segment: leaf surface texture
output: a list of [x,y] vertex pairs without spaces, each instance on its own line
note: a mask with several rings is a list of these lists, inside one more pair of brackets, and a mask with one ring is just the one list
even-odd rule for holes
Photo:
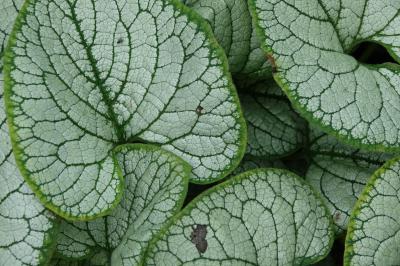
[[155,144],[178,155],[192,166],[191,181],[201,183],[208,183],[224,177],[237,165],[243,155],[245,143],[245,125],[237,97],[222,50],[215,41],[209,28],[201,18],[180,3],[163,0],[87,1],[69,0],[43,1],[29,0],[20,14],[6,58],[6,99],[17,157],[25,177],[46,206],[59,215],[72,220],[90,220],[109,213],[121,198],[123,187],[123,178],[112,151],[119,144],[141,142]]

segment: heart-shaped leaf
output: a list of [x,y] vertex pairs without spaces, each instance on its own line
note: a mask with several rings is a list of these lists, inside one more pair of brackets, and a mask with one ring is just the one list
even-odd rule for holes
[[241,93],[240,97],[243,108],[245,118],[247,122],[248,138],[247,154],[254,156],[271,158],[282,157],[286,156],[296,151],[302,147],[306,138],[306,123],[300,118],[298,114],[294,112],[287,98],[274,81],[268,81],[252,86],[252,89],[244,90],[249,93]]
[[59,215],[72,220],[89,220],[106,214],[118,204],[123,189],[122,178],[112,151],[117,145],[135,142],[153,143],[174,153],[190,163],[192,167],[191,181],[199,183],[213,182],[224,177],[236,167],[244,153],[246,136],[245,124],[223,51],[217,44],[206,22],[182,4],[175,1],[159,0],[134,0],[120,1],[114,0],[84,1],[50,0],[36,1],[28,0],[17,21],[6,56],[5,76],[7,109],[17,160],[24,176],[44,204]]
[[370,180],[361,195],[351,215],[346,240],[345,256],[344,265],[399,265],[400,263],[400,195],[400,158],[390,161],[375,173]]
[[224,49],[229,61],[230,69],[233,75],[239,79],[260,79],[269,78],[271,74],[271,66],[267,60],[265,54],[261,48],[261,44],[256,33],[248,7],[247,0],[183,0],[184,3],[199,14],[208,21],[212,28],[215,36],[219,43]]
[[188,182],[191,170],[190,166],[182,160],[174,155],[155,146],[139,144],[124,145],[117,148],[117,159],[121,166],[125,177],[125,192],[121,202],[109,216],[88,222],[76,222],[72,223],[65,221],[62,224],[57,246],[58,255],[69,258],[80,259],[87,258],[100,249],[107,253],[107,261],[111,260],[114,265],[139,265],[147,248],[148,243],[170,217],[180,209],[186,194]]
[[351,56],[351,52],[362,42],[368,41],[379,43],[384,46],[397,62],[400,62],[400,1],[382,0],[320,0],[300,1],[278,0],[250,0],[251,10],[256,20],[265,50],[271,54],[277,71],[275,78],[297,108],[310,122],[352,144],[375,150],[400,151],[400,67],[396,64],[367,65],[359,62]]
[[3,80],[1,72],[0,74],[0,265],[20,266],[24,265],[28,266],[43,265],[48,262],[54,249],[55,239],[58,229],[58,223],[56,217],[44,208],[27,185],[18,170],[14,158],[10,141],[8,128],[5,117],[3,98]]
[[306,179],[322,196],[331,213],[336,229],[336,233],[339,234],[346,230],[350,214],[361,192],[372,174],[388,160],[394,156],[390,154],[369,152],[353,148],[347,145],[341,143],[335,138],[312,128],[310,133],[309,150],[311,162],[306,175]]
[[259,169],[244,173],[209,190],[190,203],[184,210],[174,217],[168,226],[164,228],[149,250],[145,265],[304,265],[314,263],[327,255],[333,242],[333,232],[328,211],[325,206],[309,185],[293,174],[285,170],[271,169]]

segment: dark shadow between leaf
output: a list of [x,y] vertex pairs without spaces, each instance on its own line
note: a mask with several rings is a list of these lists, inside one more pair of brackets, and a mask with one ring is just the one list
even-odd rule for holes
[[389,53],[385,47],[377,43],[373,42],[362,42],[356,46],[351,54],[358,62],[365,64],[374,64],[393,63],[397,63]]

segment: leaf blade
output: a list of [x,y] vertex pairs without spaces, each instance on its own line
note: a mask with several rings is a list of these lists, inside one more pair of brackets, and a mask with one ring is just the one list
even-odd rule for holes
[[362,193],[351,215],[347,237],[346,235],[344,265],[360,265],[366,263],[372,265],[394,265],[399,263],[398,251],[398,237],[399,227],[396,218],[399,214],[398,193],[400,185],[399,180],[400,166],[398,158],[395,158],[376,171],[369,181]]
[[[345,0],[341,6],[338,1],[314,1],[308,5],[291,4],[287,1],[278,2],[270,0],[251,0],[250,5],[258,26],[258,32],[264,41],[264,49],[275,58],[278,70],[274,77],[289,97],[296,109],[312,124],[352,145],[375,151],[395,152],[399,150],[398,125],[399,112],[397,108],[400,97],[398,89],[399,68],[397,64],[369,65],[361,64],[348,54],[360,41],[381,42],[396,59],[398,32],[391,28],[398,23],[397,15],[392,14],[398,4],[383,3],[388,9],[378,9],[387,23],[380,30],[370,29],[370,35],[366,34],[368,23],[380,25],[379,16],[370,15],[376,12],[375,7],[381,5],[382,1],[362,1],[355,3]],[[385,32],[385,39],[379,36],[379,31]],[[391,39],[386,36],[389,30],[393,34]],[[345,16],[339,16],[339,12],[345,12]],[[364,13],[366,20],[360,19]],[[311,31],[304,31],[309,26]],[[392,21],[387,21],[388,16]]]
[[352,210],[359,196],[371,175],[387,161],[393,157],[393,154],[383,153],[374,153],[354,148],[340,142],[335,138],[319,131],[315,129],[311,129],[310,136],[310,164],[306,174],[305,178],[323,198],[331,213],[335,224],[336,234],[339,235],[344,232],[347,228],[348,221]]
[[[269,265],[273,264],[282,265],[304,264],[316,262],[328,253],[333,240],[333,233],[330,220],[326,215],[327,211],[312,190],[293,174],[285,170],[271,169],[257,169],[240,175],[205,192],[192,202],[169,223],[152,243],[146,261],[147,265],[171,265],[187,263],[208,263],[212,264],[227,263],[253,265]],[[306,223],[301,213],[294,214],[300,205],[307,206],[308,200],[296,202],[296,197],[291,192],[298,189],[299,199],[307,194],[313,199],[308,202],[314,205],[316,212],[310,215],[309,219]],[[314,224],[314,233],[325,238],[320,242],[311,234],[304,234],[310,224]],[[201,236],[197,231],[200,225],[206,226],[206,234]],[[321,224],[317,225],[311,222],[317,216],[321,218]],[[205,250],[197,246],[206,243]],[[281,228],[274,232],[273,226]],[[265,202],[268,206],[262,206]],[[272,216],[268,215],[270,211]]]
[[255,32],[250,13],[248,9],[247,2],[243,0],[238,1],[226,0],[217,1],[201,0],[183,0],[182,2],[195,11],[208,21],[218,42],[219,42],[227,55],[231,72],[237,80],[244,79],[260,80],[269,78],[271,73],[271,66],[266,59],[264,52],[262,51],[260,42]]
[[1,17],[0,26],[0,72],[2,72],[3,66],[3,59],[4,51],[6,47],[8,41],[9,33],[11,32],[14,21],[19,11],[19,10],[23,3],[23,0],[5,0],[0,3],[0,19]]
[[[11,135],[17,151],[17,160],[24,176],[47,207],[59,215],[72,220],[89,220],[108,214],[120,201],[122,190],[122,177],[110,151],[119,144],[139,141],[157,144],[188,161],[193,166],[192,181],[200,183],[212,182],[224,177],[237,165],[243,155],[246,137],[244,123],[238,99],[228,71],[226,59],[203,20],[176,1],[170,2],[158,0],[151,6],[142,1],[130,0],[129,12],[116,1],[104,1],[88,3],[59,1],[28,1],[18,20],[6,58],[6,102],[12,130]],[[94,29],[113,28],[112,34]],[[20,55],[18,45],[25,46],[27,50]],[[137,31],[148,38],[133,38]],[[30,130],[26,126],[33,123],[35,127]],[[40,46],[36,45],[33,40],[39,39]],[[22,35],[30,33],[29,40]],[[52,10],[42,14],[39,10]],[[142,24],[150,26],[142,30]],[[29,83],[22,77],[30,77]],[[29,24],[27,20],[39,22]],[[53,46],[61,51],[54,52]],[[127,13],[137,14],[136,18]],[[65,64],[68,71],[63,71]]]
[[54,250],[55,240],[58,230],[58,219],[51,213],[42,206],[21,176],[16,165],[13,154],[8,132],[8,128],[5,117],[3,98],[3,82],[2,75],[0,72],[0,161],[0,226],[2,229],[0,232],[0,265],[24,265],[29,266],[44,265],[49,261]]
[[126,178],[125,193],[120,203],[109,216],[88,222],[72,223],[64,221],[62,225],[62,229],[57,246],[57,253],[63,257],[80,260],[88,258],[99,249],[105,250],[108,254],[108,259],[117,265],[140,265],[145,251],[151,238],[168,219],[181,208],[186,194],[191,168],[188,164],[178,157],[155,146],[142,144],[121,145],[114,151]]
[[0,240],[0,265],[28,265],[32,266],[41,265],[48,263],[54,250],[55,238],[58,232],[58,221],[56,217],[42,206],[36,198],[18,171],[17,166],[12,151],[12,147],[10,142],[8,125],[6,123],[6,115],[3,98],[3,53],[15,18],[23,2],[18,0],[8,0],[0,2],[0,15],[1,19],[0,28],[0,141],[0,181],[1,185],[0,194],[0,226],[2,229]]
[[292,108],[290,103],[276,83],[272,81],[265,82],[257,84],[251,89],[247,89],[248,93],[240,93],[242,106],[245,118],[248,124],[248,144],[246,154],[258,157],[275,158],[285,157],[297,151],[304,145],[306,138],[305,134],[306,130],[306,124]]

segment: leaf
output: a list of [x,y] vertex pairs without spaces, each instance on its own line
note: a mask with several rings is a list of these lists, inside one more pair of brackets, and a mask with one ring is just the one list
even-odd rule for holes
[[103,250],[98,250],[96,253],[89,258],[84,260],[78,260],[68,259],[56,258],[52,260],[50,266],[109,266],[109,255],[107,251]]
[[181,1],[195,11],[208,21],[212,28],[215,36],[219,43],[223,47],[228,58],[231,72],[240,79],[262,79],[270,77],[271,73],[271,66],[268,62],[264,53],[261,48],[261,44],[253,26],[252,20],[246,0],[183,0]]
[[250,5],[265,49],[274,59],[277,72],[274,77],[298,110],[313,124],[353,145],[377,151],[400,151],[400,145],[400,86],[400,67],[396,64],[367,65],[360,63],[350,55],[360,42],[370,41],[383,45],[398,63],[400,60],[400,26],[400,1],[380,0],[321,0],[303,1],[251,0]]
[[53,259],[50,263],[49,265],[52,266],[79,266],[81,265],[79,261],[72,261],[60,259]]
[[24,265],[29,266],[43,265],[49,261],[54,249],[55,239],[58,229],[58,222],[55,216],[45,209],[35,197],[18,171],[12,151],[5,114],[5,109],[3,101],[3,76],[2,72],[3,64],[3,54],[5,45],[8,39],[8,35],[23,1],[17,0],[4,0],[0,2],[0,229],[0,264],[5,265],[20,266]]
[[293,153],[302,147],[305,141],[306,137],[304,133],[306,128],[305,122],[293,111],[289,102],[275,82],[264,82],[254,86],[251,90],[247,89],[248,93],[241,93],[240,97],[243,108],[245,118],[247,122],[248,138],[247,154],[259,157],[276,158],[284,157]]
[[327,255],[333,242],[333,231],[327,209],[322,202],[309,186],[297,176],[285,170],[271,169],[257,169],[237,176],[209,190],[193,201],[170,222],[150,246],[145,265],[303,265],[315,263]]
[[67,258],[54,258],[51,262],[50,266],[108,266],[110,265],[109,261],[110,257],[109,252],[106,251],[106,250],[100,249],[95,251],[97,252],[95,253],[88,258],[87,259],[79,260]]
[[16,166],[9,138],[8,127],[6,123],[3,100],[3,80],[1,72],[0,75],[0,265],[10,265],[15,266],[30,265],[32,266],[45,264],[49,260],[54,248],[54,239],[58,230],[58,223],[56,218],[41,205],[24,181],[19,172]]
[[139,144],[122,145],[117,150],[117,159],[122,167],[125,178],[125,193],[120,203],[109,216],[88,222],[77,222],[71,223],[67,221],[63,221],[57,247],[57,254],[67,258],[80,259],[89,258],[95,252],[101,249],[108,253],[108,260],[112,256],[112,263],[119,265],[139,265],[147,248],[148,243],[152,237],[169,218],[181,208],[187,191],[188,179],[191,170],[190,166],[178,157],[155,146]]
[[95,254],[89,259],[83,262],[82,265],[89,266],[104,266],[109,265],[109,255],[107,251],[103,250],[101,250]]
[[306,179],[321,195],[329,209],[335,224],[336,233],[339,234],[346,230],[350,214],[361,192],[372,174],[388,160],[394,155],[383,153],[375,153],[357,149],[341,143],[335,138],[312,128],[310,135],[310,145],[309,149],[311,162],[306,175]]
[[249,155],[246,154],[237,168],[231,173],[231,177],[232,177],[245,172],[251,170],[259,168],[277,168],[286,169],[286,167],[282,161],[278,160],[267,160],[264,158],[256,157]]
[[398,221],[400,220],[400,203],[399,199],[400,183],[400,159],[394,159],[386,164],[374,174],[363,191],[351,215],[346,240],[344,265],[399,265],[400,261],[400,226]]
[[24,1],[22,0],[2,0],[0,3],[0,72],[2,72],[3,66],[3,56],[6,45],[8,41],[9,34],[11,31],[14,24],[15,18],[17,17],[18,13],[18,12]]
[[29,0],[21,12],[12,36],[6,59],[6,100],[13,141],[21,171],[42,202],[58,215],[71,220],[90,220],[109,213],[119,202],[123,188],[122,178],[112,151],[119,144],[143,142],[155,144],[174,153],[190,163],[193,168],[191,182],[208,183],[222,178],[236,167],[244,153],[246,129],[235,90],[227,69],[227,63],[222,50],[216,43],[209,28],[204,21],[180,3],[163,0],[128,0],[123,2],[114,0],[84,1],[47,0],[35,1]]

